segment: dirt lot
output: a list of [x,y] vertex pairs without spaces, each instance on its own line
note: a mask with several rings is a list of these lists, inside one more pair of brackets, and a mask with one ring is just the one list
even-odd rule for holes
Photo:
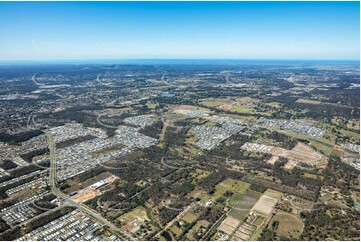
[[256,227],[252,225],[247,223],[243,223],[235,233],[233,237],[232,236],[232,240],[237,240],[237,241],[241,240],[244,241],[248,241],[256,229]]
[[224,104],[223,104],[217,107],[218,108],[224,110],[229,110],[233,108],[234,107],[234,103],[226,103]]
[[210,112],[211,111],[205,108],[199,107],[188,105],[178,105],[180,106],[172,107],[170,111],[177,113],[177,114],[186,115],[188,110],[198,110],[206,112]]
[[280,192],[269,189],[268,189],[264,192],[263,196],[264,195],[277,199],[280,199],[282,194]]
[[299,99],[295,101],[298,103],[313,104],[314,104],[318,105],[322,103],[319,101],[313,100],[303,99]]
[[221,224],[217,229],[229,235],[234,231],[241,221],[234,218],[230,216],[228,216]]
[[234,111],[244,112],[245,111],[250,111],[249,108],[253,106],[261,100],[249,97],[243,97],[241,98],[236,98],[238,99],[230,98],[210,98],[202,100],[202,104],[209,107],[215,107],[218,109],[229,111],[229,110]]
[[[78,191],[78,193],[71,197],[74,201],[78,203],[82,203],[95,197],[101,194],[101,192],[99,189],[95,189],[91,187],[91,183],[89,186],[85,188]],[[111,184],[118,179],[118,177],[113,175],[107,177],[103,180],[107,181],[107,185]],[[110,174],[108,173],[102,173],[105,174]],[[102,180],[101,178],[100,180]]]
[[292,170],[297,164],[293,161],[289,161],[284,165],[284,169],[288,170]]
[[299,142],[292,150],[288,150],[278,147],[276,147],[272,148],[271,153],[272,154],[276,156],[286,157],[290,160],[298,161],[303,162],[312,163],[312,164],[318,161],[322,160],[323,156],[318,152],[304,143]]
[[275,163],[279,158],[279,156],[273,156],[266,162],[273,165],[275,164]]
[[307,163],[311,165],[318,165],[324,162],[326,156],[324,156],[320,153],[311,147],[301,142],[297,142],[299,143],[291,150],[289,150],[279,147],[257,143],[247,143],[241,147],[251,152],[255,152],[268,153],[274,155],[267,162],[271,164],[275,163],[278,157],[284,157],[296,164],[291,163],[287,164],[288,168],[293,168],[297,163],[302,162]]
[[322,155],[311,147],[303,143],[299,142],[292,150],[293,156],[298,158],[299,159],[311,162],[323,159],[322,158]]
[[225,110],[229,110],[235,107],[249,107],[259,102],[259,99],[252,98],[248,97],[241,97],[243,98],[239,98],[234,101],[231,101],[227,103],[225,103],[221,105],[217,106],[217,108]]
[[95,197],[101,194],[102,193],[98,190],[90,188],[85,188],[77,193],[76,195],[72,196],[72,200],[73,200],[78,203],[82,203]]

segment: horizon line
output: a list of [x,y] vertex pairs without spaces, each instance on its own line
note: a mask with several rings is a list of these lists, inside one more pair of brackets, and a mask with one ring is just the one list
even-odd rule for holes
[[168,57],[170,58],[163,57],[153,58],[144,57],[142,58],[83,58],[76,58],[70,59],[72,58],[66,59],[68,58],[60,59],[24,59],[10,60],[8,59],[4,60],[0,60],[0,63],[30,62],[36,63],[39,62],[81,62],[112,61],[153,61],[151,60],[158,61],[164,61],[168,60],[177,61],[185,61],[189,60],[198,61],[203,61],[201,60],[207,61],[211,60],[216,61],[255,61],[259,60],[266,61],[351,61],[360,62],[361,58],[342,58],[338,59],[334,58],[324,58],[320,59],[314,58],[252,58],[222,57]]

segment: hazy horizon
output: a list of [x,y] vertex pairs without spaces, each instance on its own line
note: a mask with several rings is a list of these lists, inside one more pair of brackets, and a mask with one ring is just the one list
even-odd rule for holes
[[359,2],[0,2],[0,13],[2,17],[0,21],[0,61],[41,61],[125,59],[245,59],[360,60],[360,53],[360,7]]
[[360,65],[360,60],[347,59],[339,60],[325,59],[323,60],[317,59],[246,59],[174,59],[168,58],[170,59],[102,59],[80,60],[40,60],[36,61],[28,60],[24,60],[4,61],[0,60],[0,66],[18,66],[25,65],[29,66],[44,65],[192,65],[240,65],[246,65],[250,64],[259,65],[265,64],[272,65],[307,64],[324,64],[335,65],[339,64],[346,65]]

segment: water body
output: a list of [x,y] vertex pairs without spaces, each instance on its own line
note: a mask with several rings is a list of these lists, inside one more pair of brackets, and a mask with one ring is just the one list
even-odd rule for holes
[[173,97],[176,95],[174,94],[168,93],[164,93],[160,95],[163,97]]

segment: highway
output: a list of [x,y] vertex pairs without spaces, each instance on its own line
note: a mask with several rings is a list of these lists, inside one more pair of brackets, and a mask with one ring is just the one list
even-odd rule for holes
[[66,201],[66,203],[67,203],[77,208],[77,209],[94,218],[100,223],[107,226],[113,231],[119,234],[128,240],[135,240],[132,236],[124,232],[119,229],[114,225],[108,221],[99,214],[85,206],[81,204],[77,203],[71,199],[66,195],[59,190],[56,186],[56,168],[57,170],[56,160],[55,143],[52,135],[47,129],[46,134],[46,135],[48,143],[50,155],[50,165],[49,178],[49,182],[51,189],[51,190],[57,197],[62,199]]

